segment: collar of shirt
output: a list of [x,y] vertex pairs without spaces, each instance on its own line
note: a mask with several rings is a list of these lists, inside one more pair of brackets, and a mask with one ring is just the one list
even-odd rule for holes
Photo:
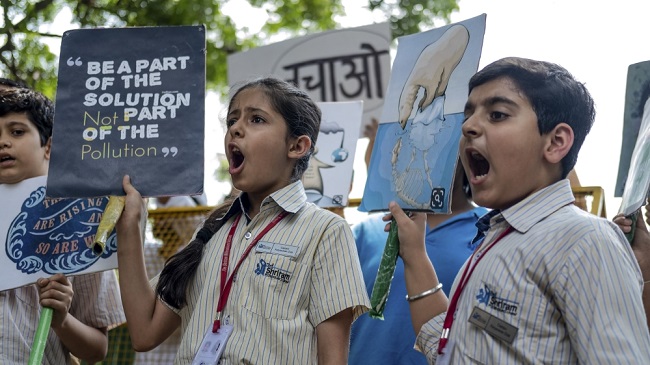
[[521,233],[527,232],[530,228],[562,207],[573,202],[575,199],[568,180],[564,179],[553,184],[532,194],[516,204],[502,211],[494,209],[483,216],[476,222],[477,230],[477,234],[471,243],[471,247],[475,248],[481,243],[489,229],[505,220],[516,230]]
[[[271,194],[263,200],[260,212],[270,209],[273,209],[278,206],[289,213],[295,213],[299,211],[307,201],[307,197],[301,180],[299,180],[290,184],[283,188],[278,190]],[[249,203],[245,192],[240,194],[233,202],[227,212],[222,219],[228,219],[239,212],[246,212],[246,208]],[[245,213],[248,222],[250,222],[250,217]]]
[[516,230],[521,233],[525,233],[538,223],[546,218],[554,212],[571,203],[575,200],[568,178],[557,182],[530,195],[518,203],[506,209],[501,212],[502,217]]
[[475,249],[482,242],[485,237],[486,232],[490,229],[490,220],[501,212],[498,210],[492,210],[482,216],[477,220],[475,224],[477,228],[477,232],[475,237],[472,240],[469,246],[471,249]]

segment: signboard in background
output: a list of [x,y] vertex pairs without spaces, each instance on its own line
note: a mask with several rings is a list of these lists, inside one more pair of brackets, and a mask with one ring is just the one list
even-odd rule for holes
[[450,200],[456,164],[458,160],[458,146],[464,117],[463,113],[468,93],[468,81],[478,68],[485,30],[486,14],[471,19],[428,31],[399,38],[397,52],[368,170],[368,175],[359,211],[376,211],[387,210],[389,202],[396,201],[404,210],[427,211],[446,214],[450,213]]
[[352,185],[354,160],[356,149],[356,143],[359,136],[359,127],[361,123],[363,111],[363,101],[352,101],[348,102],[318,102],[322,112],[322,119],[319,133],[316,144],[316,150],[310,160],[309,166],[303,176],[303,184],[309,200],[323,208],[344,207],[348,205],[348,198]]
[[390,75],[390,54],[391,34],[389,22],[359,27],[328,31],[296,38],[234,54],[228,57],[228,83],[232,87],[256,77],[273,76],[292,82],[301,89],[309,93],[315,101],[328,102],[363,100],[364,110],[363,120],[360,126],[360,137],[365,125],[369,124],[373,118],[379,120]]
[[640,121],[640,125],[637,129],[637,136],[629,162],[629,166],[622,196],[622,201],[619,213],[629,216],[644,205],[649,192],[650,184],[650,145],[650,79],[646,79],[645,91],[639,100],[642,104],[640,110],[641,116]]
[[[650,99],[650,60],[629,65],[627,77],[623,125],[623,132],[618,174],[615,189],[615,197],[623,197],[620,213],[626,212],[631,209],[630,214],[641,206],[643,202],[635,209],[631,207],[638,205],[638,199],[643,200],[647,194],[647,187],[643,190],[642,184],[643,176],[648,174],[648,151],[647,141],[648,135],[644,135],[650,127],[650,109],[648,103]],[[629,183],[636,185],[628,188]],[[640,164],[644,161],[646,165]]]
[[97,228],[108,200],[106,197],[99,197],[76,199],[50,199],[45,196],[46,176],[41,176],[24,180],[16,184],[0,184],[0,194],[3,206],[0,210],[0,236],[4,243],[5,250],[0,254],[0,291],[6,290],[34,283],[40,278],[62,273],[68,276],[103,271],[117,267],[117,245],[115,231],[109,235],[105,249],[100,256],[93,253],[92,246]]
[[176,26],[169,27],[104,28],[71,30],[64,33],[61,46],[51,158],[46,192],[48,197],[91,197],[111,195],[123,195],[122,176],[129,174],[135,187],[145,196],[184,195],[202,194],[204,182],[205,26]]

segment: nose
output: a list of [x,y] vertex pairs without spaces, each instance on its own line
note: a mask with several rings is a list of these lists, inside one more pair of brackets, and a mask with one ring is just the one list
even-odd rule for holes
[[232,138],[237,137],[241,137],[244,135],[243,128],[244,130],[243,125],[242,127],[243,122],[238,120],[234,123],[228,128],[228,132]]
[[478,122],[477,117],[473,116],[469,116],[464,122],[462,126],[462,133],[465,138],[475,138],[479,136],[480,134],[480,130]]
[[0,148],[9,148],[11,145],[10,141],[6,138],[1,138],[0,136]]

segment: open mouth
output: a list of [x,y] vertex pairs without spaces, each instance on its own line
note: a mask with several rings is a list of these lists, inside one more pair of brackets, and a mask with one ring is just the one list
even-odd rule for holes
[[0,156],[0,163],[8,161],[11,161],[15,159],[12,156],[8,155],[2,155],[4,156]]
[[469,163],[472,174],[475,178],[479,179],[485,177],[488,173],[490,169],[490,165],[486,158],[477,151],[472,151],[467,153],[468,158],[467,159]]
[[244,155],[241,152],[238,147],[232,147],[230,153],[230,168],[232,169],[236,169],[240,167],[243,163],[245,159]]

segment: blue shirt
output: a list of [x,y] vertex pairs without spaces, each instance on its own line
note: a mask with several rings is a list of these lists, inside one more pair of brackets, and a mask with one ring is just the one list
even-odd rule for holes
[[[384,321],[370,318],[367,313],[359,317],[352,326],[351,343],[349,358],[349,365],[370,364],[401,364],[427,364],[426,357],[414,349],[416,335],[411,322],[408,303],[405,299],[406,291],[404,276],[404,265],[399,257],[384,312]],[[477,232],[475,225],[479,217],[488,211],[484,208],[476,208],[450,218],[433,229],[428,231],[426,237],[426,249],[446,293],[450,290],[454,279],[459,269],[473,251],[474,247],[471,243]],[[386,223],[381,219],[384,214],[374,214],[352,228],[356,243],[366,287],[370,296],[388,235],[384,230]]]

